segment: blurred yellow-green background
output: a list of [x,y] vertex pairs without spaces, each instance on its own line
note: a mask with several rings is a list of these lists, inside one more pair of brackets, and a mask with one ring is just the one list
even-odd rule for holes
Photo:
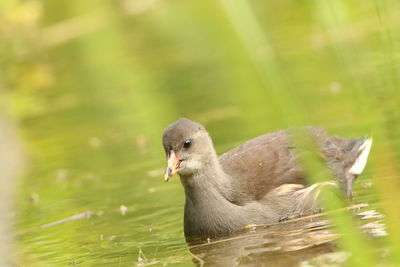
[[[11,241],[5,242],[4,251],[11,250],[11,261],[23,266],[63,266],[69,264],[80,264],[85,266],[180,265],[184,266],[193,264],[182,234],[182,218],[184,194],[177,178],[165,185],[162,181],[165,161],[161,143],[162,129],[178,118],[184,116],[203,123],[211,134],[217,151],[221,153],[251,138],[263,133],[300,125],[319,125],[325,127],[333,134],[349,137],[372,134],[375,142],[368,168],[356,184],[356,200],[376,203],[376,208],[385,215],[389,236],[372,244],[377,250],[400,251],[399,213],[400,111],[400,2],[395,0],[330,0],[308,1],[299,0],[247,1],[222,0],[218,1],[146,0],[1,0],[0,7],[0,126],[4,134],[0,148],[2,155],[1,185],[7,193],[1,197],[6,215],[2,223]],[[90,219],[74,220],[52,226],[37,228],[90,210]],[[395,257],[381,260],[388,264],[399,264]]]

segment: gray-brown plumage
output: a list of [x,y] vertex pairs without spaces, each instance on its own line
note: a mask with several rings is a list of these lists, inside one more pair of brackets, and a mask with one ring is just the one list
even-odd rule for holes
[[[195,236],[217,236],[240,228],[248,224],[256,224],[276,222],[281,218],[296,213],[303,213],[316,209],[316,196],[319,185],[305,186],[304,174],[298,163],[296,152],[286,131],[280,131],[263,135],[248,141],[242,145],[218,157],[213,146],[212,141],[204,127],[200,124],[187,119],[181,118],[166,128],[163,135],[163,144],[168,160],[165,178],[166,182],[175,173],[179,174],[185,190],[186,197],[184,223],[184,229],[186,237]],[[362,171],[365,166],[372,141],[364,138],[348,139],[328,136],[323,128],[309,127],[309,132],[321,151],[329,166],[336,175],[350,198],[352,182]]]

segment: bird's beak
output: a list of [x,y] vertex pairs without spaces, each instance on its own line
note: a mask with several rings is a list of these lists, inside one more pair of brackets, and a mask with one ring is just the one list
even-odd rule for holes
[[179,167],[180,161],[178,157],[173,150],[170,150],[170,152],[168,156],[168,160],[166,169],[165,174],[164,181],[167,182],[168,182],[171,177],[178,171]]

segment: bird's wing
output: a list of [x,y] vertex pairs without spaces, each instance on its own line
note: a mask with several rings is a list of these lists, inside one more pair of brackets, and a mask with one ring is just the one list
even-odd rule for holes
[[[286,130],[263,135],[248,141],[240,146],[229,151],[220,156],[219,160],[225,172],[231,176],[233,189],[240,197],[238,199],[246,201],[261,200],[272,190],[284,184],[305,184],[304,174],[301,167],[298,163],[298,158],[297,153]],[[365,166],[366,161],[372,140],[363,137],[354,139],[331,136],[327,136],[325,129],[317,127],[307,127],[312,137],[331,170],[335,174],[343,188],[351,195],[351,185],[357,175],[361,174],[360,168]],[[349,173],[356,169],[358,174]]]
[[229,151],[220,156],[219,160],[225,172],[232,177],[232,187],[237,190],[237,194],[245,195],[247,201],[258,200],[262,199],[267,193],[283,184],[303,184],[304,182],[301,169],[296,162],[296,154],[287,134],[284,130],[272,133],[263,135],[248,141],[240,146]]

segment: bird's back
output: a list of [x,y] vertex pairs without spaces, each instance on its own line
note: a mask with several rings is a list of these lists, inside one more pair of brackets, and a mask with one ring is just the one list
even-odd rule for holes
[[285,131],[280,131],[272,133],[266,134],[250,140],[243,144],[225,153],[218,158],[225,172],[231,176],[233,180],[232,182],[235,187],[240,189],[241,193],[249,198],[248,200],[260,200],[270,191],[280,185],[288,183],[293,184],[300,184],[304,183],[299,166],[296,163],[296,157],[294,148],[290,143],[288,136]]
[[[237,194],[247,198],[239,197],[242,202],[262,200],[271,190],[285,184],[305,184],[304,174],[298,162],[297,152],[287,132],[283,130],[272,133],[265,134],[250,140],[243,144],[225,153],[219,157],[219,161],[225,172],[232,177],[232,183],[233,187],[238,189]],[[323,128],[315,127],[307,127],[310,133],[317,146],[322,150],[322,153],[334,173],[342,180],[346,179],[346,173],[359,156],[358,147],[364,142],[364,138],[350,139],[328,136]]]

